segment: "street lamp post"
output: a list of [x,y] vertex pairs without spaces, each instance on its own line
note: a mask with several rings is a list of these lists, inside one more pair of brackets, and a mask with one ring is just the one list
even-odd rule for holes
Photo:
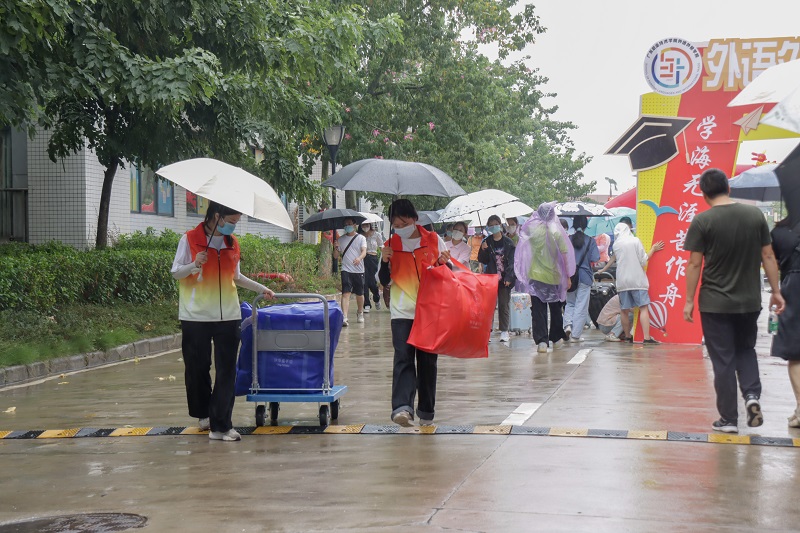
[[[331,176],[335,174],[336,156],[340,145],[344,137],[345,126],[341,125],[327,127],[323,132],[323,140],[329,152],[331,163]],[[332,208],[336,208],[336,193],[335,189],[332,189]]]

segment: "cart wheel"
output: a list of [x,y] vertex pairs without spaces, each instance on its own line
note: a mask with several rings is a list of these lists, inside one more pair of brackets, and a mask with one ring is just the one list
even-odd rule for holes
[[279,409],[279,402],[270,402],[269,404],[270,418],[270,422],[272,426],[277,425]]
[[337,420],[339,415],[340,399],[339,401],[338,399],[333,402],[330,405],[331,419],[333,420]]
[[259,427],[265,426],[265,421],[266,423],[265,416],[266,410],[264,405],[257,405],[255,410],[255,414],[256,426]]
[[330,423],[331,419],[330,417],[329,406],[326,404],[322,404],[319,409],[319,415],[320,425],[323,427],[327,427]]

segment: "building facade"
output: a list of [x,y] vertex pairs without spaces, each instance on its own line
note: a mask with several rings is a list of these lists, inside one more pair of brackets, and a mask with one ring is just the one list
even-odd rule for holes
[[[86,147],[66,159],[53,163],[47,155],[48,132],[39,130],[32,140],[24,132],[11,128],[0,129],[0,242],[19,241],[41,244],[50,241],[58,241],[80,248],[93,247],[96,240],[98,212],[105,170],[92,150]],[[193,227],[203,219],[205,201],[157,176],[151,171],[127,163],[117,171],[113,184],[108,223],[109,242],[113,242],[115,236],[153,228],[157,231],[168,229],[181,233]],[[302,241],[309,243],[318,243],[319,233],[299,231],[299,225],[311,211],[289,202],[284,203],[295,224],[295,232],[245,216],[237,226],[237,232],[275,237],[282,242]],[[321,181],[322,165],[316,165],[309,179]],[[337,191],[337,205],[345,205],[344,192]]]

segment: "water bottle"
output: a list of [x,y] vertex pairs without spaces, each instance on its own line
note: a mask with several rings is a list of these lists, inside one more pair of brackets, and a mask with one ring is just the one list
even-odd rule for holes
[[768,332],[771,336],[777,334],[778,328],[778,323],[777,306],[773,304],[770,309],[770,312],[768,320]]

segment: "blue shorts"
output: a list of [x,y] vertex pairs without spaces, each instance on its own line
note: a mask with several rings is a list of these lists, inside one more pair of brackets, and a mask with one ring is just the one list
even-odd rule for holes
[[626,290],[619,292],[620,308],[623,309],[632,309],[647,306],[650,302],[648,290]]

